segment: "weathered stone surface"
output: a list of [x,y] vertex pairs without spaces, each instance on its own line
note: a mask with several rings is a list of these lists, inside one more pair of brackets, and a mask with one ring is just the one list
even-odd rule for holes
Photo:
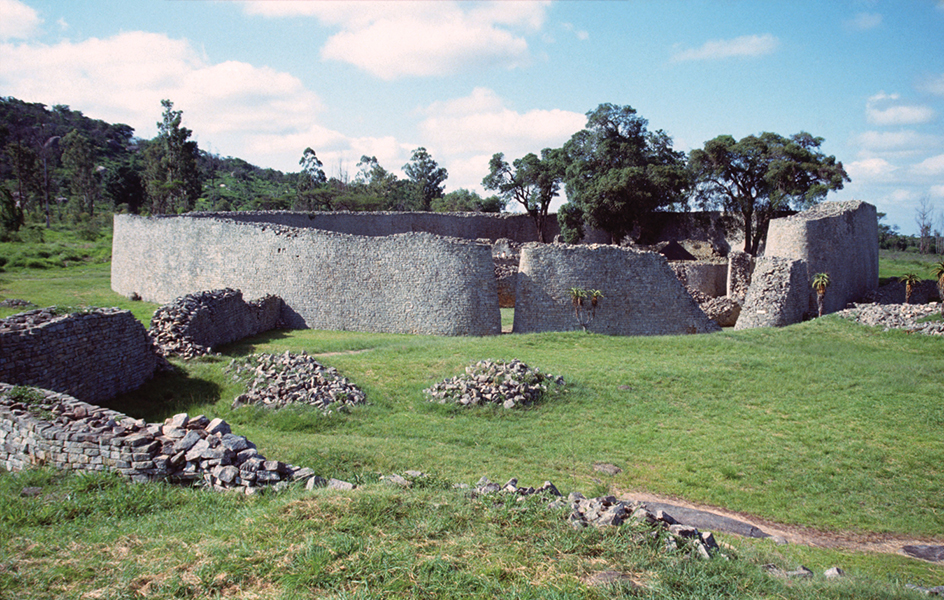
[[725,296],[724,297],[712,298],[699,304],[701,308],[709,318],[716,322],[720,327],[731,327],[735,326],[740,315],[741,311],[741,306],[732,298]]
[[810,309],[809,279],[807,273],[807,266],[803,261],[776,257],[763,257],[758,259],[747,296],[735,326],[736,330],[760,327],[781,327],[800,322]]

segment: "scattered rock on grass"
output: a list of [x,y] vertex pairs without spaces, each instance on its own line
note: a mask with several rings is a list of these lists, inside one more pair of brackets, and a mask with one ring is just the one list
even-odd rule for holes
[[247,391],[236,398],[233,403],[233,408],[250,404],[273,408],[281,408],[291,404],[301,404],[313,406],[327,414],[337,411],[344,411],[353,406],[366,404],[366,394],[338,373],[335,368],[322,365],[306,353],[296,354],[286,352],[282,354],[252,354],[242,362],[232,361],[225,371],[232,373],[235,379],[244,379],[247,383]]
[[448,379],[434,385],[424,391],[429,401],[443,404],[450,402],[464,406],[491,404],[499,404],[509,409],[533,404],[540,401],[546,394],[562,391],[564,384],[562,377],[541,373],[539,369],[533,369],[516,358],[508,362],[483,360],[466,367],[466,374]]

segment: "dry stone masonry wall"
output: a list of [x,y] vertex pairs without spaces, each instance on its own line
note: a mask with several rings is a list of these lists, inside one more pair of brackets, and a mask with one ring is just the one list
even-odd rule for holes
[[116,215],[112,267],[112,289],[126,296],[137,293],[142,299],[163,303],[183,295],[209,289],[237,288],[250,298],[276,294],[285,302],[282,317],[288,327],[440,335],[487,335],[500,333],[500,318],[493,261],[489,245],[423,233],[408,233],[378,237],[358,236],[313,229],[213,217],[187,216],[156,218]]
[[115,308],[103,308],[69,315],[58,314],[55,309],[40,309],[18,314],[0,321],[0,381],[12,384],[35,386],[69,394],[92,403],[102,402],[137,388],[153,376],[160,360],[143,326],[129,311]]
[[771,220],[765,252],[765,256],[776,256],[805,261],[808,270],[806,292],[811,307],[815,306],[814,292],[809,284],[816,273],[827,272],[831,282],[825,297],[824,314],[842,310],[848,303],[859,300],[878,286],[878,236],[876,207],[860,201],[826,202],[793,216]]
[[587,327],[588,331],[613,335],[659,335],[713,332],[721,329],[704,314],[669,267],[664,257],[658,254],[613,246],[586,246],[527,244],[522,247],[515,304],[514,333],[526,333],[548,331],[580,331],[582,327],[574,311],[569,289],[576,288],[601,290],[603,294],[592,321]]
[[809,301],[807,267],[805,261],[776,257],[763,257],[758,259],[753,275],[753,280],[735,326],[737,330],[759,327],[780,327],[800,322],[809,309]]
[[270,295],[249,303],[243,299],[241,290],[223,289],[190,294],[178,298],[169,304],[160,306],[152,318],[149,333],[165,355],[177,355],[187,358],[209,354],[214,347],[267,331],[276,327],[281,316],[282,302],[280,298]]
[[148,423],[115,411],[80,401],[68,395],[34,388],[22,388],[0,383],[0,466],[12,472],[36,465],[49,465],[63,470],[116,471],[134,481],[167,480],[173,482],[199,482],[217,489],[235,489],[252,494],[263,486],[276,485],[284,481],[306,480],[309,486],[325,483],[312,470],[266,459],[246,437],[234,435],[225,421],[198,416],[192,418],[182,413],[169,418],[163,423]]

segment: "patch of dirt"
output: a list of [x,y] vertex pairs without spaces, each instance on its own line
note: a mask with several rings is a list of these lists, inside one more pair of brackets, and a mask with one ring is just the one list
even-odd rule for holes
[[746,513],[731,511],[711,505],[696,504],[674,496],[665,496],[638,491],[617,491],[620,499],[673,505],[706,512],[741,521],[757,528],[771,536],[778,536],[793,544],[841,550],[906,555],[901,549],[906,545],[944,545],[944,537],[927,537],[919,538],[895,534],[849,532],[845,531],[826,531],[808,527],[778,523]]

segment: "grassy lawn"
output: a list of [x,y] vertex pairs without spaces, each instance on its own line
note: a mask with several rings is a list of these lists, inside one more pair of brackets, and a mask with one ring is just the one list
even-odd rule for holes
[[[176,363],[182,368],[108,404],[115,409],[154,421],[182,411],[223,417],[271,458],[314,468],[321,475],[363,483],[361,492],[303,491],[249,498],[162,486],[129,486],[112,477],[62,476],[44,471],[0,475],[0,523],[11,534],[0,539],[0,597],[309,597],[366,598],[371,597],[918,598],[895,584],[941,585],[944,568],[899,556],[841,552],[722,537],[742,560],[695,562],[640,541],[633,528],[577,532],[548,510],[475,499],[449,488],[452,482],[474,483],[480,476],[537,486],[549,478],[562,490],[594,495],[642,489],[834,533],[908,535],[944,544],[944,343],[942,339],[871,329],[832,316],[785,328],[673,337],[619,337],[566,333],[457,338],[315,331],[275,331],[222,349],[223,356]],[[287,351],[315,354],[367,391],[369,406],[329,418],[308,410],[229,409],[240,390],[223,369],[231,360],[249,353]],[[427,402],[421,390],[484,358],[520,360],[566,379],[567,394],[522,412],[488,408],[462,410]],[[109,291],[107,264],[56,269],[22,269],[0,274],[0,297],[18,297],[42,304],[99,304],[129,308],[146,324],[155,306],[130,302]],[[619,569],[647,587],[591,590],[579,578],[602,569]],[[377,482],[379,475],[411,469],[431,474],[430,484],[417,491],[394,490]],[[765,562],[792,569],[803,563],[821,574],[810,582],[782,581],[762,573]],[[821,571],[839,564],[852,576],[838,583],[824,581]],[[591,468],[599,460],[621,466],[621,474],[605,477]],[[19,498],[19,491],[30,484],[44,488],[39,499]]]

